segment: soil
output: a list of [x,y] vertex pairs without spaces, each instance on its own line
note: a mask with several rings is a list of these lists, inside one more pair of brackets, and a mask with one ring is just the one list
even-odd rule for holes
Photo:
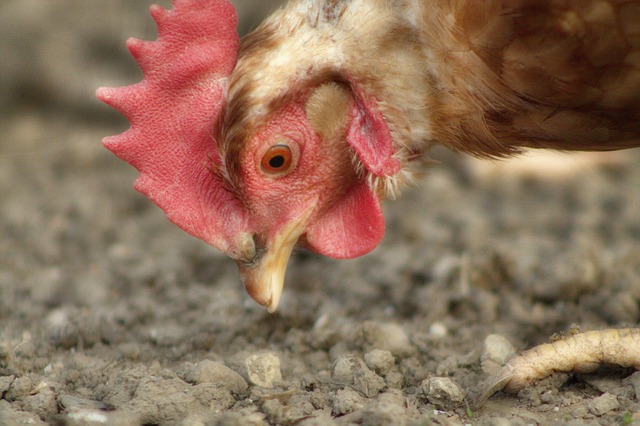
[[[639,327],[640,312],[640,150],[584,158],[554,153],[566,163],[558,169],[495,164],[489,171],[470,159],[439,149],[432,154],[440,162],[425,168],[425,177],[396,200],[385,202],[388,232],[378,250],[356,260],[336,261],[300,251],[292,258],[279,311],[270,315],[247,296],[239,281],[234,262],[170,224],[159,209],[131,188],[137,173],[102,147],[99,139],[127,129],[126,120],[93,98],[95,86],[131,84],[141,76],[123,44],[127,36],[155,39],[154,25],[146,10],[151,1],[45,0],[6,0],[0,3],[0,129],[0,424],[61,424],[316,425],[607,424],[640,423],[640,377],[629,370],[608,368],[589,375],[557,374],[515,395],[497,394],[477,411],[467,407],[468,394],[487,376],[480,363],[485,338],[496,333],[519,351],[549,340],[554,333],[575,328]],[[276,3],[239,2],[243,32]]]

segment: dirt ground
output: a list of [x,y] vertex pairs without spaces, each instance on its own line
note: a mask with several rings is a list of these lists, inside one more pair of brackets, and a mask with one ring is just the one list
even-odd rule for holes
[[[441,149],[433,153],[440,163],[430,166],[418,186],[405,191],[400,199],[385,203],[388,231],[382,245],[366,257],[340,262],[300,251],[292,258],[280,310],[270,315],[246,296],[232,261],[168,223],[161,211],[131,188],[137,172],[100,146],[100,139],[128,128],[125,119],[93,98],[96,86],[131,84],[141,75],[123,45],[127,36],[155,39],[154,25],[146,10],[151,1],[51,0],[5,0],[0,3],[0,201],[0,424],[69,424],[308,425],[613,424],[640,422],[640,375],[629,370],[605,369],[589,375],[559,374],[515,395],[496,394],[482,409],[470,410],[463,398],[486,377],[480,361],[486,336],[498,333],[519,351],[548,340],[554,333],[574,328],[638,327],[640,320],[640,151],[590,158],[553,154],[563,165],[543,164],[544,176],[510,164],[489,169]],[[246,0],[239,4],[243,32],[273,4]]]

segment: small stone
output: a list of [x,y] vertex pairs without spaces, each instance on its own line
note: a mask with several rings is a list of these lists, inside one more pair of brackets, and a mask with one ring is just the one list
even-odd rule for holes
[[623,380],[623,384],[630,383],[633,388],[635,393],[635,397],[637,401],[640,401],[640,371],[637,371],[630,376]]
[[590,416],[589,409],[583,404],[577,404],[571,411],[571,416],[577,419],[581,419],[586,418]]
[[55,394],[53,390],[47,387],[38,392],[34,395],[30,395],[24,398],[22,402],[22,410],[37,414],[42,419],[46,419],[50,418],[57,413],[57,404]]
[[352,355],[344,355],[337,358],[332,365],[331,376],[335,383],[348,385],[353,384],[355,371],[361,368],[360,361],[359,359]]
[[540,396],[540,401],[544,404],[552,404],[556,402],[558,397],[557,392],[552,391],[548,391],[543,393]]
[[61,395],[58,399],[58,403],[64,411],[68,413],[75,412],[90,410],[105,410],[109,407],[102,402],[79,397],[71,395]]
[[367,366],[372,370],[378,374],[383,376],[394,366],[395,360],[391,352],[385,350],[375,349],[364,354],[364,359]]
[[366,350],[380,349],[388,351],[397,356],[404,357],[414,354],[417,350],[411,344],[408,336],[403,328],[396,324],[388,323],[379,323],[371,321],[367,321],[363,324],[361,332],[364,342],[364,346]]
[[229,389],[214,383],[201,383],[203,384],[196,385],[191,389],[189,389],[189,395],[192,395],[194,403],[201,404],[206,407],[210,411],[217,412],[221,412],[230,408],[235,404],[236,400]]
[[236,372],[222,363],[209,360],[203,360],[191,368],[185,375],[185,381],[196,384],[207,383],[212,383],[220,385],[226,388],[235,394],[241,394],[246,392],[248,388],[246,381]]
[[134,360],[135,361],[139,360],[143,352],[141,345],[135,342],[127,342],[119,345],[119,351],[122,355],[124,357],[130,360]]
[[613,395],[609,393],[605,393],[598,397],[593,399],[589,404],[589,411],[593,414],[597,416],[601,416],[611,411],[619,408],[620,404],[617,398]]
[[383,378],[382,378],[369,370],[362,376],[356,376],[356,379],[354,383],[354,387],[360,391],[366,396],[371,398],[377,395],[381,390],[385,388],[386,384]]
[[262,412],[267,415],[267,418],[270,424],[282,424],[292,420],[288,418],[285,408],[279,400],[275,399],[267,399],[262,405]]
[[265,414],[256,411],[256,407],[241,408],[238,412],[228,411],[224,412],[214,424],[217,426],[263,426],[266,424],[265,419]]
[[497,334],[491,334],[485,338],[481,358],[481,364],[484,372],[490,374],[496,371],[506,364],[508,360],[516,354],[514,347],[505,336]]
[[524,420],[517,418],[495,417],[491,417],[493,418],[489,418],[487,424],[490,426],[525,426],[528,424]]
[[356,389],[368,397],[375,397],[386,385],[383,378],[377,375],[367,367],[364,361],[352,355],[345,355],[338,357],[332,366],[332,379],[337,383],[345,385],[351,385]]
[[431,377],[423,381],[421,385],[424,394],[429,402],[441,407],[449,407],[461,403],[464,399],[464,393],[458,385],[449,378],[445,377]]
[[50,312],[45,319],[45,328],[49,342],[54,346],[66,349],[72,348],[78,344],[80,340],[80,331],[77,325],[72,321],[70,312],[63,309],[55,309]]
[[336,426],[336,423],[333,418],[330,414],[321,410],[317,410],[309,416],[300,420],[294,423],[298,426]]
[[0,396],[4,395],[8,390],[15,379],[15,378],[14,374],[9,376],[0,376]]
[[309,401],[313,406],[317,410],[322,410],[327,407],[329,403],[329,399],[327,394],[318,388],[310,393],[309,397]]
[[337,416],[348,414],[356,411],[360,409],[364,406],[366,401],[359,393],[354,390],[349,388],[348,388],[338,390],[335,394],[330,397],[330,401],[332,408],[332,413]]
[[280,360],[274,353],[256,353],[246,358],[244,365],[249,380],[252,384],[266,388],[272,388],[276,382],[281,381],[282,377],[280,367]]
[[623,400],[626,399],[634,399],[635,392],[631,383],[623,381],[621,386],[620,380],[617,378],[609,376],[600,376],[602,375],[585,375],[581,379],[597,390],[602,394],[609,393]]
[[393,425],[402,426],[407,424],[409,420],[404,403],[404,399],[399,395],[388,393],[383,393],[378,398],[378,400],[371,403],[364,407],[362,415],[362,426],[380,426]]
[[107,412],[99,410],[83,409],[78,411],[64,415],[62,418],[64,420],[63,424],[67,426],[102,426],[106,425],[119,426],[136,426],[141,424],[141,418],[134,414],[122,411],[115,411]]
[[446,325],[445,325],[441,322],[434,322],[429,328],[429,333],[432,337],[439,338],[443,338],[447,336],[448,332]]
[[402,389],[404,384],[404,376],[398,371],[389,371],[385,376],[385,381],[388,387],[394,389]]
[[188,415],[193,416],[205,415],[210,411],[218,412],[230,408],[236,401],[229,390],[216,384],[206,383],[195,385],[190,385],[176,377],[170,378],[153,376],[142,378],[137,385],[130,401],[121,408],[131,411],[140,416],[142,424],[174,424]]
[[15,410],[9,402],[3,399],[0,399],[0,425],[33,425],[38,426],[42,425],[46,426],[47,424],[40,419],[39,416],[33,413]]
[[22,376],[24,377],[19,377],[12,381],[10,385],[8,390],[3,398],[10,402],[23,399],[29,395],[33,387],[33,383],[30,377],[26,376]]

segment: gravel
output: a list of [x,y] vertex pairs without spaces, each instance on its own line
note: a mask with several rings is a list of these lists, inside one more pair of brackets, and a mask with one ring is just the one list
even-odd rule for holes
[[[301,425],[540,424],[564,423],[618,425],[640,412],[638,372],[603,369],[591,375],[567,375],[543,381],[516,396],[495,395],[478,412],[469,413],[465,398],[486,376],[490,361],[498,366],[513,353],[546,341],[561,330],[640,325],[640,150],[633,150],[563,176],[520,175],[511,171],[478,173],[473,161],[441,149],[432,153],[439,163],[429,167],[419,186],[407,189],[398,200],[385,202],[387,233],[379,249],[357,260],[337,261],[299,251],[292,258],[279,311],[272,315],[249,299],[239,281],[234,262],[168,223],[163,213],[131,188],[137,173],[102,147],[99,140],[128,128],[124,119],[94,99],[96,86],[130,84],[141,78],[124,45],[126,37],[155,38],[154,25],[146,10],[151,1],[58,0],[6,0],[0,3],[0,382],[0,424],[134,425],[143,424],[232,425],[297,424]],[[276,2],[239,2],[243,32]]]

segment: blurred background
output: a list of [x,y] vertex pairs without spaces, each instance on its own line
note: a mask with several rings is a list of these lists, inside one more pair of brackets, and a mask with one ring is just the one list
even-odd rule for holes
[[[124,45],[129,36],[153,41],[157,35],[155,24],[148,11],[151,3],[171,8],[170,0],[54,0],[3,0],[0,5],[0,319],[8,320],[22,309],[29,310],[21,302],[27,299],[35,301],[27,317],[39,316],[41,310],[63,302],[99,303],[110,283],[119,282],[108,270],[114,271],[108,246],[116,252],[125,234],[140,227],[140,223],[165,223],[164,215],[130,187],[137,173],[101,146],[102,137],[128,129],[128,121],[114,110],[98,101],[94,94],[97,87],[133,84],[142,78],[142,73]],[[240,16],[239,32],[246,34],[283,1],[234,1]],[[129,234],[139,243],[144,245],[146,230]],[[179,231],[168,225],[170,235],[180,241]],[[127,223],[126,218],[132,214],[136,217]],[[181,247],[170,240],[169,245]]]
[[[139,0],[135,1],[117,0],[107,2],[96,0],[4,0],[0,6],[0,42],[1,62],[0,85],[0,107],[4,119],[27,112],[88,119],[112,120],[109,109],[94,100],[93,92],[99,85],[129,84],[141,75],[135,63],[123,45],[127,37],[154,39],[156,35],[155,24],[149,17],[148,9],[151,4],[159,4],[167,8],[171,6],[170,0]],[[266,15],[284,2],[276,0],[259,1],[245,0],[235,0],[235,4],[240,14],[239,33],[244,34],[254,28]]]

